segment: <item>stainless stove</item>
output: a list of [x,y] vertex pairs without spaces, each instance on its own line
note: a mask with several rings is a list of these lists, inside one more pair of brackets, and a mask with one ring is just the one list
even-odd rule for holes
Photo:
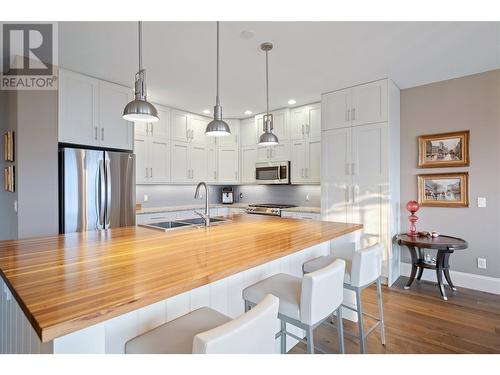
[[276,216],[281,216],[281,213],[282,209],[293,208],[291,207],[296,207],[295,205],[283,204],[252,204],[254,205],[249,205],[249,206],[246,210],[247,213],[252,214],[256,214]]

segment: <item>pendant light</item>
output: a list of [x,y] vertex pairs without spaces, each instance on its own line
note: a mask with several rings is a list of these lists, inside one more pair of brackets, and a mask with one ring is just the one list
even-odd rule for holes
[[220,104],[219,95],[219,22],[217,22],[217,37],[216,48],[217,52],[216,85],[216,103],[214,107],[214,119],[207,125],[205,133],[206,135],[216,137],[227,136],[231,134],[230,129],[227,123],[223,121],[222,116],[222,108]]
[[146,80],[146,76],[145,69],[142,68],[142,22],[139,20],[138,25],[139,53],[139,70],[135,76],[135,99],[128,103],[124,109],[122,117],[126,120],[136,122],[155,122],[159,121],[159,118],[157,110],[152,104],[147,101]]
[[263,129],[264,133],[260,136],[259,141],[259,145],[275,145],[279,144],[278,137],[272,132],[273,128],[273,115],[269,113],[269,89],[268,66],[268,52],[273,49],[273,44],[269,42],[265,42],[260,45],[261,50],[265,51],[266,59],[266,113],[263,118]]

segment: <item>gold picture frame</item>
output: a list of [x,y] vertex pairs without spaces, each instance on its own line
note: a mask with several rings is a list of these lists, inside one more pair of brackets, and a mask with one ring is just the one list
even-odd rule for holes
[[4,190],[8,192],[15,192],[15,169],[14,165],[10,165],[10,166],[4,168]]
[[14,133],[13,131],[9,131],[5,133],[4,134],[4,160],[8,162],[14,162]]
[[418,168],[432,168],[455,167],[460,167],[469,166],[469,148],[470,130],[453,132],[418,136],[418,148],[419,152],[418,163]]
[[418,202],[421,206],[434,207],[469,207],[469,176],[468,172],[457,172],[455,173],[425,174],[421,174],[417,176],[418,192]]

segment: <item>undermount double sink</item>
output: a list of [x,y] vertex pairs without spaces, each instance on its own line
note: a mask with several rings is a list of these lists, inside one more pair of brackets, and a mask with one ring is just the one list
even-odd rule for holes
[[[204,219],[200,217],[200,218],[185,219],[179,220],[162,222],[149,224],[141,224],[140,226],[146,227],[159,230],[164,230],[164,231],[176,229],[184,227],[204,227],[205,223]],[[210,225],[216,224],[220,224],[229,221],[229,219],[214,218],[210,218]]]

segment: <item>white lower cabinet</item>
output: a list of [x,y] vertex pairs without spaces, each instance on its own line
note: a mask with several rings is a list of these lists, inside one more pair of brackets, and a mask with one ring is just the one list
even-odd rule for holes
[[321,215],[318,213],[299,212],[291,211],[282,211],[281,213],[281,217],[286,218],[291,218],[307,220],[321,220]]

